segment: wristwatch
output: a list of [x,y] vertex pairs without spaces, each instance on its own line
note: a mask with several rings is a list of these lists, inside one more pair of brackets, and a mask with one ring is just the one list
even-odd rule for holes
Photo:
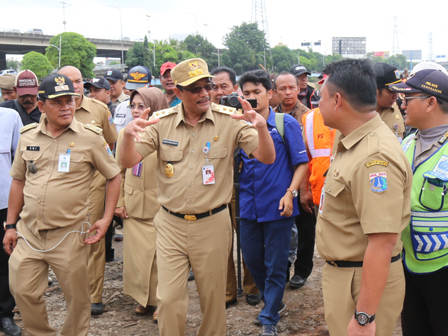
[[12,224],[8,224],[5,222],[3,223],[4,231],[5,231],[9,229],[16,229],[16,223]]
[[298,191],[295,189],[288,188],[287,191],[291,192],[294,198],[298,197]]
[[373,322],[375,319],[375,314],[371,315],[368,314],[364,312],[359,312],[356,310],[355,309],[355,314],[354,316],[357,321],[359,325],[364,326],[368,324]]

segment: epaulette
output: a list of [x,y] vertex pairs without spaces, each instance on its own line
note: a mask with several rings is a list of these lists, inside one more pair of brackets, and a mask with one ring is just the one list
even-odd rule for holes
[[96,99],[92,99],[91,97],[91,102],[92,102],[101,106],[105,108],[109,111],[109,109],[107,105],[108,104],[103,103],[103,102]]
[[170,108],[154,112],[153,115],[156,118],[162,118],[174,113],[177,113],[178,111],[177,106]]
[[35,128],[40,124],[36,123],[31,123],[33,124],[29,124],[21,128],[20,131],[21,134],[31,129]]
[[102,133],[102,129],[99,127],[89,124],[84,124],[84,128],[92,131],[98,134],[101,134]]
[[242,114],[237,109],[230,107],[214,103],[212,103],[211,109],[216,112],[220,112],[226,114]]

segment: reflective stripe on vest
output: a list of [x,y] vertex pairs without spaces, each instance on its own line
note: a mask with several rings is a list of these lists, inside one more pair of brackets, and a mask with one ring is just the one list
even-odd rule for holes
[[[426,172],[433,171],[442,157],[448,155],[448,142],[441,147],[429,157],[417,166],[414,162],[414,156],[416,144],[415,135],[411,135],[403,141],[402,146],[409,161],[413,169],[413,181],[411,197],[411,213],[410,224],[406,227],[402,233],[401,238],[403,242],[405,252],[404,257],[404,262],[407,268],[414,273],[430,273],[438,270],[444,267],[448,266],[448,198],[445,200],[443,191],[444,183],[441,185],[422,176]],[[438,209],[440,206],[440,211],[435,211],[430,209]]]
[[321,157],[326,157],[331,155],[331,149],[329,148],[319,149],[315,149],[314,138],[314,115],[315,111],[314,110],[307,114],[306,121],[306,136],[309,150],[312,158]]

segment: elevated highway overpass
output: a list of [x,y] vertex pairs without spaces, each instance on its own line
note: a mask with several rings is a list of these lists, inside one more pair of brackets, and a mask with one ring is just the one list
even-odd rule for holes
[[[53,35],[47,35],[28,33],[0,32],[0,70],[6,69],[6,54],[26,54],[27,52],[34,51],[45,54],[45,49],[49,46],[49,42]],[[121,40],[90,38],[85,38],[97,47],[97,57],[102,57],[121,58]],[[133,44],[133,41],[123,40],[123,45],[124,57],[126,60],[126,53]]]

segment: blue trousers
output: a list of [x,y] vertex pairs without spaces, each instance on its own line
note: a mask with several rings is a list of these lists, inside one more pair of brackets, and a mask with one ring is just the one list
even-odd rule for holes
[[241,219],[240,226],[240,235],[243,257],[256,284],[265,305],[258,317],[263,325],[276,325],[280,318],[278,311],[283,297],[286,280],[285,275],[288,262],[289,248],[291,237],[291,230],[294,223],[294,217],[260,223],[255,220],[251,220]]

